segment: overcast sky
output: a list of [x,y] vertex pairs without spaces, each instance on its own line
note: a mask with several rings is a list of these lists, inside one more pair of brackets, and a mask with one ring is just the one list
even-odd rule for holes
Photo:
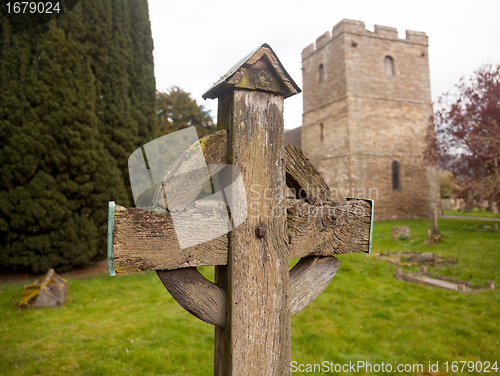
[[[441,0],[437,1],[371,0],[299,0],[278,1],[266,0],[254,0],[249,2],[196,0],[178,1],[148,0],[154,43],[154,53],[156,84],[157,90],[164,91],[174,85],[190,93],[199,104],[205,104],[215,119],[217,112],[216,100],[202,100],[201,95],[230,68],[243,57],[263,43],[269,43],[292,78],[302,89],[301,64],[301,51],[327,30],[331,32],[334,25],[345,18],[363,21],[368,30],[373,31],[375,24],[398,28],[399,38],[405,38],[405,30],[425,31],[429,38],[429,52],[432,96],[434,100],[443,93],[452,89],[462,76],[471,74],[484,63],[500,64],[500,0]],[[302,94],[285,99],[285,128],[294,128],[301,125],[302,105]]]

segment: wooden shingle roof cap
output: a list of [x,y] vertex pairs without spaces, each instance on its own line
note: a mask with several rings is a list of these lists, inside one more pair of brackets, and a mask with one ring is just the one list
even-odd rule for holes
[[300,89],[285,69],[274,52],[268,44],[264,44],[245,57],[234,66],[213,85],[202,97],[205,99],[209,98],[214,99],[219,97],[226,91],[235,88],[266,91],[281,94],[286,98],[301,92]]

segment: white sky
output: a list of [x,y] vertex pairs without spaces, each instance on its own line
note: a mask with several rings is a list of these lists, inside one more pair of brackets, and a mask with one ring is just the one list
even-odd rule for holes
[[[500,64],[500,0],[494,0],[422,0],[418,1],[366,0],[290,0],[286,1],[256,0],[245,2],[222,0],[188,0],[184,1],[148,0],[155,49],[154,53],[156,84],[157,90],[164,91],[169,87],[175,85],[190,93],[193,98],[211,110],[212,117],[216,118],[217,110],[216,100],[202,100],[201,95],[230,68],[243,57],[263,43],[269,43],[294,81],[302,88],[301,65],[301,51],[344,18],[348,18],[363,21],[367,29],[373,31],[375,24],[398,28],[399,38],[405,38],[405,30],[425,31],[429,38],[429,52],[432,96],[434,100],[443,93],[451,90],[461,77],[471,74],[484,63]],[[294,128],[301,125],[302,109],[302,94],[285,99],[285,128]]]

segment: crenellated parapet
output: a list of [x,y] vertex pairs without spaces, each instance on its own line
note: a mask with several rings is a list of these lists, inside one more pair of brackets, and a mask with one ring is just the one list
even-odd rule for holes
[[428,46],[428,37],[425,32],[414,31],[410,30],[406,30],[406,40],[410,41],[411,42]]
[[303,110],[300,144],[305,155],[313,161],[329,186],[332,192],[351,189],[366,193],[377,192],[371,199],[375,199],[375,215],[377,219],[428,218],[439,202],[439,185],[437,165],[431,165],[423,159],[423,152],[426,145],[425,137],[432,112],[430,82],[428,36],[423,32],[407,30],[405,35],[393,27],[375,25],[373,29],[367,30],[363,21],[344,19],[305,48],[302,54]]
[[344,19],[334,26],[331,33],[328,31],[316,39],[316,43],[313,43],[306,47],[302,52],[302,59],[304,60],[318,50],[322,48],[332,40],[336,38],[343,33],[382,39],[385,39],[428,46],[428,38],[425,32],[406,30],[406,39],[399,38],[397,28],[379,25],[375,25],[373,32],[366,29],[364,22],[348,19]]

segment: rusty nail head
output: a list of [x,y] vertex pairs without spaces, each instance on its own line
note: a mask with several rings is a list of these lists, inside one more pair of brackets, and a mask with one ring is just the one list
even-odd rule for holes
[[257,227],[255,232],[257,237],[263,237],[267,235],[267,229],[266,227],[261,225]]

